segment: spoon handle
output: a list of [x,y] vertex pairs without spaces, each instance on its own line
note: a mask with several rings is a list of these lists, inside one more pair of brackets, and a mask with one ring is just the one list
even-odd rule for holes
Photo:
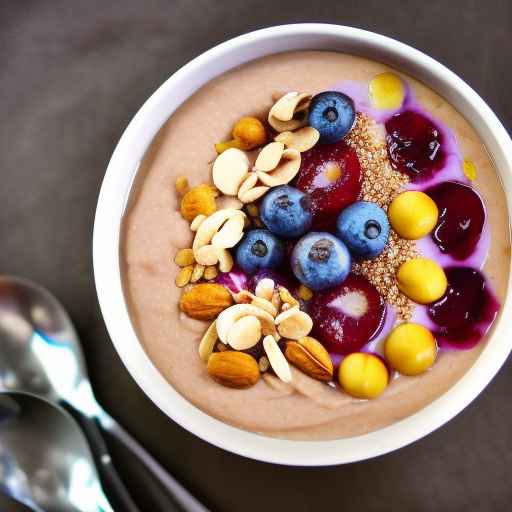
[[105,412],[102,411],[102,415],[98,418],[102,427],[109,432],[115,437],[139,459],[181,507],[186,512],[211,512],[202,504],[186,489],[165,470],[127,431]]
[[68,410],[83,430],[88,442],[99,472],[106,485],[112,500],[114,506],[114,510],[121,510],[124,512],[140,512],[113,464],[100,428],[97,418],[89,418],[75,409]]

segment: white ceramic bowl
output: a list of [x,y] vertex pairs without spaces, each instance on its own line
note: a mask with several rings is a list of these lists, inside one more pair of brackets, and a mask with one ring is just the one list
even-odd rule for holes
[[273,439],[237,429],[207,415],[186,400],[161,376],[144,351],[132,326],[123,295],[119,256],[120,226],[132,183],[140,162],[157,131],[182,102],[208,81],[234,67],[259,57],[290,50],[327,49],[359,55],[384,62],[422,81],[446,98],[476,129],[492,157],[508,197],[509,214],[512,195],[512,141],[495,115],[477,93],[446,67],[417,50],[389,38],[351,27],[320,24],[299,24],[268,28],[243,35],[219,45],[196,58],[175,73],[151,96],[137,113],[123,134],[111,158],[99,196],[94,229],[94,270],[99,301],[110,336],[122,360],[135,380],[148,396],[172,419],[191,432],[214,445],[247,457],[280,464],[317,466],[345,463],[373,457],[402,447],[428,434],[449,420],[464,408],[483,390],[505,361],[512,347],[512,331],[509,319],[512,314],[512,306],[510,298],[503,304],[501,316],[492,338],[474,365],[456,385],[428,406],[411,416],[390,426],[365,435],[331,441],[299,442]]

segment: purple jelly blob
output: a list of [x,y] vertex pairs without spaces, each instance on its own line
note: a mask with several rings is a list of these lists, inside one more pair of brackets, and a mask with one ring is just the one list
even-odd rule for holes
[[385,124],[387,134],[386,138],[391,165],[396,169],[409,175],[413,182],[423,181],[429,178],[443,167],[446,156],[443,147],[443,136],[439,128],[430,120],[418,112],[411,110],[407,110],[390,117]]
[[486,216],[484,204],[482,198],[472,187],[458,182],[448,181],[434,186],[424,191],[435,201],[439,211],[439,217],[437,225],[432,233],[432,239],[442,252],[449,254],[457,260],[463,260],[471,256],[481,236]]
[[434,334],[440,346],[444,348],[448,347],[462,349],[469,349],[476,345],[484,336],[492,324],[499,310],[499,304],[490,290],[485,278],[480,271],[470,267],[450,267],[445,270],[448,282],[448,287],[444,297],[428,306],[428,315],[438,328]]
[[242,270],[237,267],[233,267],[232,271],[225,273],[221,273],[216,277],[215,282],[224,286],[230,289],[233,293],[237,293],[244,289],[248,289],[248,279],[246,275]]

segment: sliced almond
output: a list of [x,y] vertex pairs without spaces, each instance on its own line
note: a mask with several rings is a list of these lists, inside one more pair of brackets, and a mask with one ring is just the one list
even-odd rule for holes
[[241,210],[244,205],[237,197],[223,195],[216,199],[216,203],[219,210],[224,209],[232,209]]
[[269,335],[263,339],[263,346],[272,368],[278,377],[278,378],[287,383],[291,382],[292,378],[290,367],[286,359],[273,336]]
[[235,322],[229,330],[227,338],[227,342],[234,350],[246,350],[256,345],[260,340],[262,333],[261,324],[257,317],[249,315],[241,318]]
[[200,264],[196,264],[191,275],[190,281],[191,283],[195,283],[201,279],[203,277],[205,269],[205,266]]
[[300,152],[307,151],[316,145],[319,139],[320,135],[319,131],[312,127],[306,126],[294,132],[288,131],[281,133],[275,137],[276,141],[284,143],[287,148],[295,149]]
[[267,312],[273,316],[277,316],[278,312],[278,311],[273,305],[271,302],[263,298],[259,297],[256,297],[252,300],[251,304],[260,308]]
[[285,148],[283,142],[273,142],[268,144],[262,149],[257,158],[254,165],[255,170],[259,171],[266,172],[270,171],[276,168],[280,161]]
[[227,249],[235,246],[241,239],[243,237],[244,223],[245,217],[238,215],[227,220],[217,233],[212,237],[211,243],[214,247]]
[[271,302],[272,298],[275,286],[275,282],[269,278],[265,278],[260,280],[256,286],[255,291],[255,295]]
[[237,216],[241,216],[245,217],[245,215],[242,211],[234,209],[226,209],[222,210],[219,210],[206,218],[199,227],[196,233],[192,247],[194,254],[201,247],[210,243],[213,237],[225,222],[231,218]]
[[216,187],[224,194],[232,196],[236,196],[239,188],[241,184],[247,176],[250,164],[247,155],[241,150],[234,148],[230,148],[219,155],[214,162],[212,172],[213,181]]
[[200,214],[199,213],[192,221],[190,225],[190,227],[191,231],[196,232],[199,228],[202,223],[207,217],[206,215]]
[[290,121],[296,113],[306,110],[308,108],[311,97],[312,96],[306,93],[290,92],[283,96],[274,104],[269,113],[268,114],[281,121]]
[[219,249],[217,255],[218,253],[218,260],[219,268],[220,272],[225,273],[229,272],[233,269],[234,263],[233,258],[229,250],[225,249]]
[[295,340],[305,337],[310,333],[313,326],[313,322],[310,316],[296,307],[293,307],[282,313],[276,318],[275,322],[278,327],[279,334],[284,337]]
[[238,198],[251,189],[255,186],[258,180],[258,179],[257,175],[253,172],[251,172],[241,185],[238,192]]
[[208,266],[216,265],[219,261],[218,252],[218,248],[217,248],[210,244],[201,247],[194,253],[196,261],[201,265]]
[[300,168],[301,158],[299,151],[295,149],[287,149],[283,152],[281,160],[276,168],[270,172],[262,172],[258,171],[257,174],[262,183],[270,187],[282,185],[289,183],[297,174]]
[[276,331],[274,323],[274,318],[267,312],[257,307],[250,304],[235,304],[220,313],[217,319],[217,328],[219,339],[226,344],[228,341],[228,334],[233,324],[241,318],[247,316],[255,316],[260,320],[262,327],[262,331],[264,335],[270,334],[274,334]]
[[250,203],[255,201],[262,197],[269,190],[270,186],[258,186],[253,188],[246,192],[242,195],[240,197],[243,203]]
[[[297,304],[296,306],[290,307],[285,310],[281,313],[275,318],[275,324],[278,325],[283,321],[287,319],[292,316],[298,312],[300,312],[300,308]],[[284,306],[286,303],[282,305]]]
[[209,327],[203,336],[199,345],[198,351],[201,359],[204,363],[207,363],[209,358],[213,351],[218,338],[217,334],[216,325],[216,321],[214,321]]

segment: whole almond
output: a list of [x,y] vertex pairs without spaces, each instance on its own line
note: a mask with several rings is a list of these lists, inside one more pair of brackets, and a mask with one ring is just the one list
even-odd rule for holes
[[258,364],[254,358],[246,353],[234,351],[225,351],[211,354],[208,360],[207,369],[209,375],[217,382],[225,386],[240,389],[250,387],[256,384],[260,377],[260,372]]
[[233,304],[233,300],[230,293],[224,286],[213,283],[202,283],[193,286],[182,294],[180,301],[180,309],[189,317],[200,320],[211,320],[215,318],[224,310]]
[[333,364],[327,351],[316,339],[309,337],[304,337],[298,342],[292,341],[288,341],[286,345],[285,356],[287,360],[307,375],[317,380],[328,381],[332,380],[333,374]]

